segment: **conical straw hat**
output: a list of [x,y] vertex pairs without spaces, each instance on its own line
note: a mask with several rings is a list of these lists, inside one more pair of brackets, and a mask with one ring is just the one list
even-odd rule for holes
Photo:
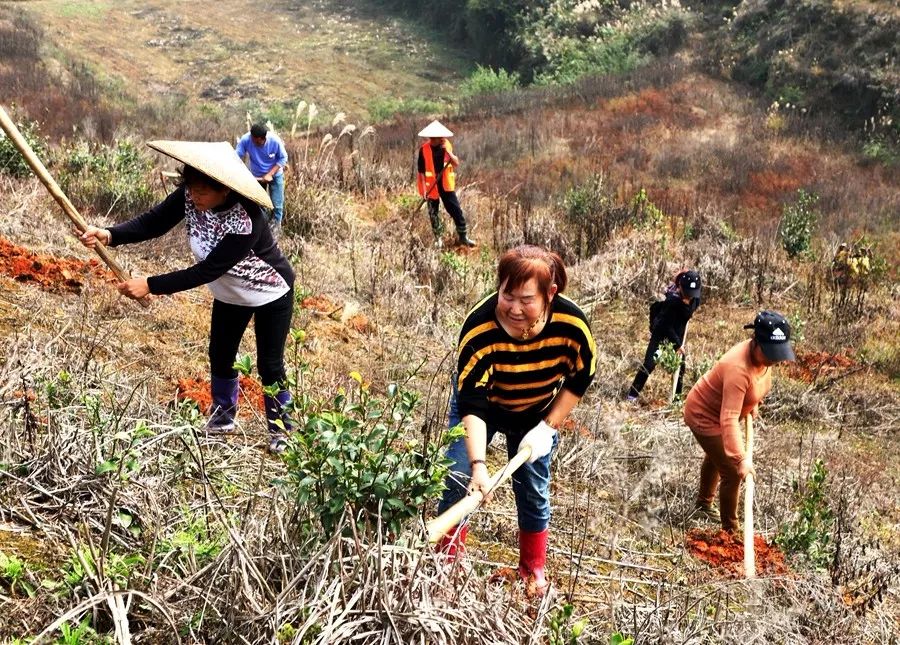
[[433,137],[437,138],[446,137],[452,137],[453,133],[437,120],[434,120],[419,132],[417,136],[429,138]]
[[272,209],[273,205],[268,193],[259,183],[236,153],[233,147],[227,142],[160,141],[147,142],[148,146],[197,170],[265,208]]

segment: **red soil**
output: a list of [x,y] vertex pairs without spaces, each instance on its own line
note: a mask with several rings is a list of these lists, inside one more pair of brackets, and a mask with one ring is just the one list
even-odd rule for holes
[[86,261],[70,258],[58,258],[48,255],[38,254],[13,244],[4,238],[0,238],[0,273],[7,275],[20,282],[32,282],[51,292],[80,292],[86,277],[90,275],[103,280],[115,280],[113,274],[103,268],[99,261],[93,259]]
[[[743,560],[744,554],[743,543],[727,532],[704,529],[691,529],[686,536],[687,548],[692,555],[718,569],[727,577],[739,578],[744,576]],[[768,544],[760,535],[754,535],[754,542],[757,575],[780,575],[788,571],[783,554],[777,546]]]
[[[187,399],[195,401],[203,415],[209,414],[211,407],[211,400],[210,385],[208,381],[197,378],[185,378],[178,380],[176,392],[178,399]],[[242,375],[240,378],[239,405],[245,408],[248,403],[260,411],[264,411],[263,389],[261,385],[253,379]]]
[[301,302],[301,306],[306,309],[310,309],[321,313],[330,314],[340,308],[325,296],[315,296],[311,295],[304,298]]
[[374,332],[374,327],[367,317],[358,313],[349,318],[346,322],[346,326],[360,333],[368,334]]
[[858,366],[857,362],[844,353],[839,352],[835,354],[828,352],[814,352],[797,353],[797,360],[785,366],[784,369],[790,377],[807,383],[811,383],[820,377],[831,377],[839,375]]

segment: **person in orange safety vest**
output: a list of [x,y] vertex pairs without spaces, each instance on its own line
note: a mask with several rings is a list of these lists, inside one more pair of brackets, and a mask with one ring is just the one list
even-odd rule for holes
[[419,132],[419,136],[429,139],[419,147],[417,164],[418,168],[418,191],[421,197],[428,202],[428,210],[436,246],[441,247],[443,227],[439,214],[439,205],[441,201],[455,224],[460,245],[472,247],[477,244],[467,236],[467,223],[455,192],[455,169],[461,160],[453,153],[453,148],[449,138],[454,134],[439,122],[435,120]]

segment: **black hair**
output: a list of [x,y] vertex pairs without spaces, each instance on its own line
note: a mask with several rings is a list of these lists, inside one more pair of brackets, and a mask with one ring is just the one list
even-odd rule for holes
[[260,123],[256,123],[251,126],[250,131],[251,137],[260,138],[266,137],[268,130],[264,124]]
[[180,172],[181,178],[179,184],[181,186],[188,186],[197,184],[201,184],[216,191],[221,191],[229,188],[228,187],[191,166],[185,165]]

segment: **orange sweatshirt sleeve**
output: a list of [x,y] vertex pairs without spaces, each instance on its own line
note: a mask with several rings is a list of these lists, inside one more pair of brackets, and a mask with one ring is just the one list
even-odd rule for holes
[[742,461],[744,454],[744,444],[739,421],[749,384],[749,377],[745,370],[733,369],[727,372],[723,380],[722,393],[722,401],[719,420],[722,433],[723,446],[726,456],[736,461]]

